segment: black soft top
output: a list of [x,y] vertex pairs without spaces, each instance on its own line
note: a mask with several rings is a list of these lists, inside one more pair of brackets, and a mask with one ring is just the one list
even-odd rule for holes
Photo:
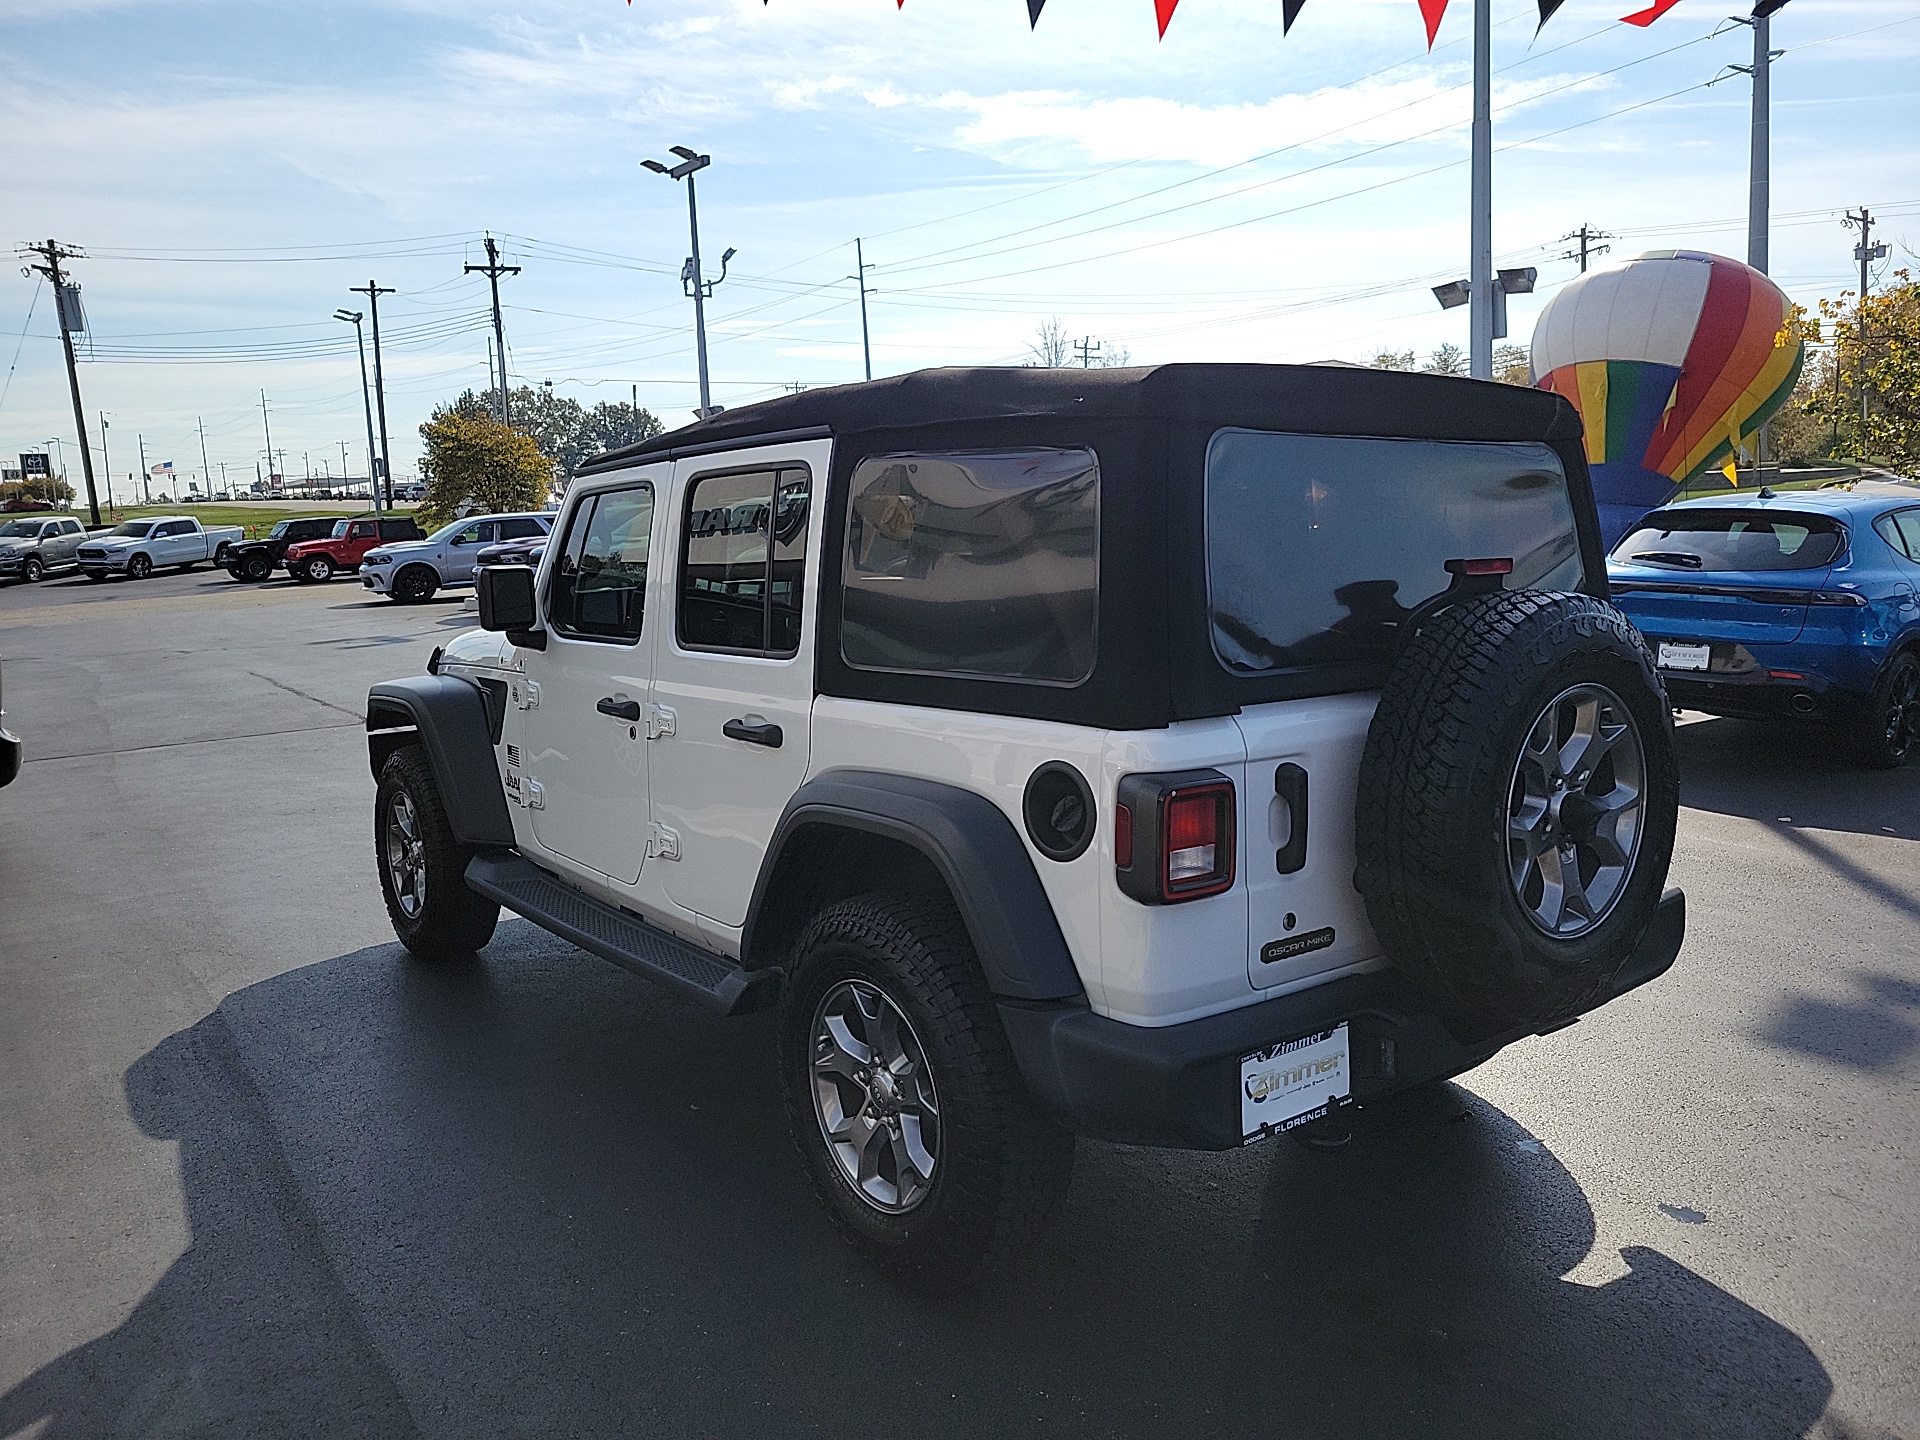
[[[1204,522],[1204,468],[1208,442],[1222,428],[1405,439],[1548,443],[1567,473],[1590,593],[1606,595],[1605,566],[1576,410],[1550,392],[1452,377],[1336,365],[1178,364],[1118,369],[950,368],[786,395],[742,407],[593,460],[579,472],[586,476],[680,456],[713,455],[725,467],[729,450],[833,438],[822,561],[815,683],[820,694],[1130,729],[1234,712],[1246,704],[1377,687],[1385,677],[1379,665],[1343,665],[1249,676],[1231,675],[1214,659],[1209,631]],[[841,654],[839,589],[845,501],[852,470],[869,454],[1026,446],[1091,449],[1097,456],[1101,478],[1097,657],[1092,675],[1072,687],[981,678],[876,672],[850,667]]]
[[1581,423],[1571,404],[1549,392],[1434,375],[1348,366],[1192,363],[1107,369],[980,367],[937,368],[869,382],[799,392],[747,405],[597,458],[581,468],[583,475],[672,454],[806,431],[845,435],[947,427],[957,423],[1046,418],[1181,421],[1291,431],[1437,439],[1571,441],[1581,436]]

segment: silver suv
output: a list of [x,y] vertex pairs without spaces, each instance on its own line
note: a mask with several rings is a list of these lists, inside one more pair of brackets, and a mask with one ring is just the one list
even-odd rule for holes
[[418,603],[431,598],[441,588],[471,584],[476,557],[483,548],[501,541],[542,536],[550,531],[554,517],[545,513],[520,513],[463,517],[422,540],[385,543],[367,552],[360,562],[363,587],[401,603]]

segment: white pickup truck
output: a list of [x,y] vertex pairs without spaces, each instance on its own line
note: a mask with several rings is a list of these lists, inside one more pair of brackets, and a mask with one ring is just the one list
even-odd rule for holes
[[173,565],[184,571],[203,561],[219,561],[227,547],[244,538],[242,526],[203,527],[196,518],[178,516],[128,521],[103,534],[90,538],[78,551],[78,564],[90,580],[104,580],[110,573],[122,573],[132,580],[146,579],[157,568]]

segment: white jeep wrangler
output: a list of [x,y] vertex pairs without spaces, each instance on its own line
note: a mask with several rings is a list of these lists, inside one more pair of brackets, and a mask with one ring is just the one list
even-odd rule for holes
[[1075,1134],[1160,1146],[1225,1149],[1303,1125],[1334,1139],[1345,1106],[1470,1069],[1513,1040],[1558,1028],[1671,966],[1684,934],[1684,899],[1664,889],[1678,807],[1669,709],[1645,645],[1611,604],[1576,412],[1552,394],[1448,378],[1318,367],[1181,365],[1125,370],[946,370],[774,399],[601,458],[575,480],[541,565],[482,571],[479,630],[452,641],[423,675],[374,686],[367,705],[380,877],[397,935],[418,957],[450,960],[487,944],[503,906],[592,952],[730,1014],[777,1004],[781,1074],[795,1140],[827,1209],[862,1248],[890,1269],[949,1280],[1008,1254],[1037,1228],[1068,1182]]

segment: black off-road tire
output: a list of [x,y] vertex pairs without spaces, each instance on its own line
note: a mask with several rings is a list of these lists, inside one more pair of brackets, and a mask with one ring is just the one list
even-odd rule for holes
[[[843,1234],[870,1262],[905,1281],[946,1288],[993,1271],[1037,1237],[1070,1184],[1074,1138],[1044,1114],[1024,1086],[963,923],[950,901],[891,894],[870,894],[834,903],[813,916],[796,948],[797,959],[781,995],[778,1019],[780,1080],[791,1130],[812,1185]],[[815,1024],[822,1000],[848,979],[876,987],[905,1016],[928,1064],[939,1101],[940,1135],[932,1179],[924,1199],[903,1214],[877,1209],[844,1175],[826,1140],[815,1106],[813,1080]]]
[[273,571],[273,563],[269,556],[260,552],[245,553],[232,572],[236,579],[243,579],[255,583],[263,583],[271,578]]
[[45,575],[46,571],[43,562],[36,556],[29,556],[22,563],[20,571],[20,577],[23,582],[30,584],[38,583]]
[[151,559],[144,554],[136,554],[129,559],[126,570],[127,579],[136,581],[143,580],[151,575],[153,567]]
[[[1640,942],[1661,897],[1672,851],[1678,807],[1678,782],[1668,701],[1643,638],[1613,605],[1584,595],[1518,591],[1483,595],[1444,609],[1407,642],[1393,668],[1369,728],[1356,799],[1356,880],[1375,930],[1397,969],[1423,992],[1459,1040],[1468,1043],[1577,1014],[1604,994]],[[1637,845],[1608,903],[1584,932],[1561,937],[1535,922],[1514,878],[1508,814],[1519,804],[1515,766],[1537,720],[1563,693],[1584,686],[1601,686],[1617,697],[1632,722],[1642,755]]]
[[401,604],[425,603],[439,589],[437,576],[429,567],[421,565],[404,566],[390,581],[390,599]]
[[[397,937],[415,955],[426,960],[447,960],[469,956],[489,942],[499,919],[499,906],[468,888],[463,877],[474,852],[455,839],[435,777],[418,745],[406,745],[395,751],[383,765],[377,787],[374,820],[376,860],[383,897]],[[410,901],[400,893],[400,880],[389,851],[394,810],[403,798],[410,806],[419,838],[417,853],[425,894]]]
[[1858,764],[1868,769],[1887,770],[1901,768],[1920,748],[1920,656],[1911,650],[1899,653],[1886,665],[1854,730],[1853,747]]

